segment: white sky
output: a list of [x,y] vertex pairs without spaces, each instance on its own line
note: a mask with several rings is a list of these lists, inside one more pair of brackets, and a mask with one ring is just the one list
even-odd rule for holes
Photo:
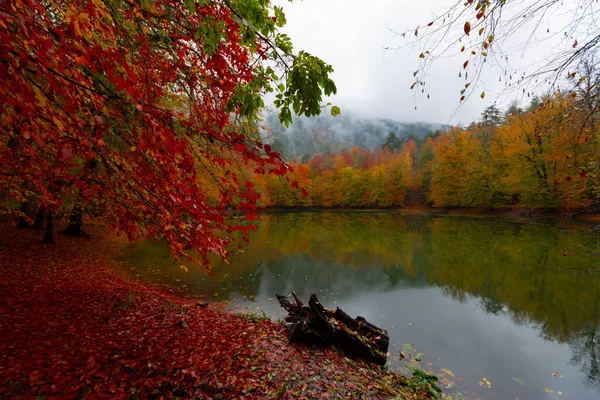
[[[338,94],[331,101],[345,110],[366,117],[379,117],[405,121],[416,121],[460,124],[466,124],[479,118],[483,109],[499,99],[498,104],[503,107],[512,95],[497,98],[505,84],[498,81],[497,69],[489,68],[482,76],[484,84],[478,92],[486,90],[485,100],[475,95],[459,106],[460,91],[466,81],[457,78],[466,56],[437,60],[426,82],[431,98],[424,96],[416,98],[409,88],[414,80],[412,74],[418,67],[418,56],[420,52],[416,49],[384,50],[387,45],[392,48],[404,45],[405,41],[390,30],[401,31],[412,28],[419,24],[424,25],[454,2],[453,0],[432,0],[427,2],[415,0],[307,0],[290,2],[283,0],[276,0],[275,4],[283,6],[288,21],[283,31],[291,37],[296,51],[305,50],[332,65],[335,70],[333,78],[338,88]],[[527,50],[528,56],[537,52],[541,55],[539,47]]]

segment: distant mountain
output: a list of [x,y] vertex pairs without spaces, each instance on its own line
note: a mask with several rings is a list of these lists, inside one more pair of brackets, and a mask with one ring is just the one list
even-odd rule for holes
[[389,119],[371,118],[362,118],[347,113],[334,117],[325,113],[319,116],[310,118],[304,117],[295,117],[293,123],[288,129],[278,121],[276,114],[270,114],[266,116],[267,130],[262,133],[264,141],[272,145],[276,151],[281,152],[288,160],[298,160],[309,157],[317,153],[338,153],[344,150],[350,150],[354,147],[374,149],[383,145],[386,141],[387,136],[392,132],[399,138],[408,138],[412,136],[419,138],[423,138],[429,133],[439,130],[444,130],[449,127],[441,124],[401,122]]

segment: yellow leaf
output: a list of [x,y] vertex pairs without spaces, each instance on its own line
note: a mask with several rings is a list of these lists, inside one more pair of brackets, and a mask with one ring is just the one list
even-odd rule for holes
[[45,97],[42,93],[38,88],[34,86],[33,88],[35,96],[39,103],[41,107],[45,107],[47,106],[47,102]]
[[182,269],[187,273],[188,271],[189,273],[188,269],[185,265],[181,264],[180,267]]
[[64,130],[64,126],[62,122],[58,119],[56,117],[52,117],[52,120],[57,127],[61,130]]
[[135,152],[136,150],[136,146],[131,146],[130,150],[131,152]]

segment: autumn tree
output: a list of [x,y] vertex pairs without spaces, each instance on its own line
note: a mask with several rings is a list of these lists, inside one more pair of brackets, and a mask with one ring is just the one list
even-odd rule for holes
[[[180,1],[176,0],[133,1],[125,0],[42,1],[8,0],[0,3],[0,158],[0,194],[4,211],[15,212],[11,204],[34,199],[47,211],[51,223],[68,198],[76,198],[82,209],[92,203],[112,226],[132,239],[150,236],[166,240],[175,255],[188,256],[182,249],[194,247],[206,265],[209,251],[226,257],[227,237],[216,232],[246,231],[252,228],[231,217],[226,210],[234,207],[251,220],[256,218],[255,207],[258,196],[251,182],[239,176],[235,163],[251,164],[255,174],[284,175],[289,169],[276,151],[240,130],[233,120],[256,121],[263,106],[262,94],[274,91],[281,121],[289,125],[292,114],[312,116],[322,112],[322,96],[336,93],[336,87],[329,77],[333,68],[305,51],[294,52],[290,39],[279,30],[286,23],[282,9],[267,1],[251,0]],[[200,177],[217,167],[218,201],[212,205]],[[87,167],[96,162],[93,173]],[[340,113],[336,106],[331,113]]]
[[487,207],[500,205],[503,201],[503,194],[502,184],[493,165],[488,159],[485,143],[481,141],[473,130],[464,130],[456,129],[440,137],[434,149],[435,154],[434,158],[430,163],[431,178],[429,199],[437,206]]
[[595,171],[600,160],[594,144],[599,140],[597,132],[591,130],[591,126],[587,122],[589,115],[581,112],[573,105],[578,101],[567,95],[557,93],[543,99],[543,103],[536,110],[512,117],[508,123],[500,128],[494,150],[496,159],[505,164],[506,169],[503,180],[507,183],[513,196],[517,196],[524,205],[546,207],[575,207],[587,205],[597,197],[597,177]]

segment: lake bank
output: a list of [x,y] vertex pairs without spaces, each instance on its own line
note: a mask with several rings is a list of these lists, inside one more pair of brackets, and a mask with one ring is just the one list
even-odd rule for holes
[[424,370],[440,377],[445,393],[454,397],[459,392],[471,399],[503,400],[509,398],[545,400],[564,393],[566,398],[597,399],[600,375],[589,367],[597,364],[596,349],[599,316],[600,276],[597,271],[600,246],[600,230],[588,223],[566,220],[445,215],[422,212],[340,212],[291,212],[264,214],[251,234],[251,243],[230,256],[231,265],[218,264],[213,276],[205,276],[190,268],[189,274],[174,264],[167,247],[150,241],[128,245],[122,260],[134,274],[148,282],[177,290],[192,297],[207,293],[209,298],[227,302],[232,310],[270,316],[275,320],[285,315],[273,293],[288,294],[294,289],[303,300],[315,292],[324,305],[341,308],[352,316],[360,315],[389,332],[390,341],[389,369],[402,373],[406,365],[418,365]]
[[0,353],[4,357],[0,374],[0,396],[15,398],[47,396],[114,398],[189,398],[195,395],[200,398],[310,398],[327,396],[333,398],[388,398],[401,395],[405,398],[426,398],[425,394],[408,388],[406,379],[377,367],[352,360],[330,349],[318,350],[296,345],[289,345],[282,325],[266,320],[256,320],[224,311],[217,306],[201,307],[195,301],[157,290],[151,286],[127,277],[110,256],[123,242],[107,233],[101,225],[90,225],[86,228],[94,235],[90,240],[59,236],[56,246],[41,244],[39,231],[15,229],[12,221],[0,221],[0,285],[2,289],[0,308],[4,328],[0,330]]
[[354,212],[381,211],[416,212],[438,214],[443,214],[465,216],[483,216],[513,218],[554,219],[560,218],[565,219],[575,219],[585,221],[600,222],[600,204],[595,204],[588,207],[571,209],[559,208],[536,208],[516,206],[492,208],[478,207],[433,207],[426,205],[415,205],[399,207],[317,207],[313,206],[307,207],[273,207],[259,208],[259,213],[298,212]]

